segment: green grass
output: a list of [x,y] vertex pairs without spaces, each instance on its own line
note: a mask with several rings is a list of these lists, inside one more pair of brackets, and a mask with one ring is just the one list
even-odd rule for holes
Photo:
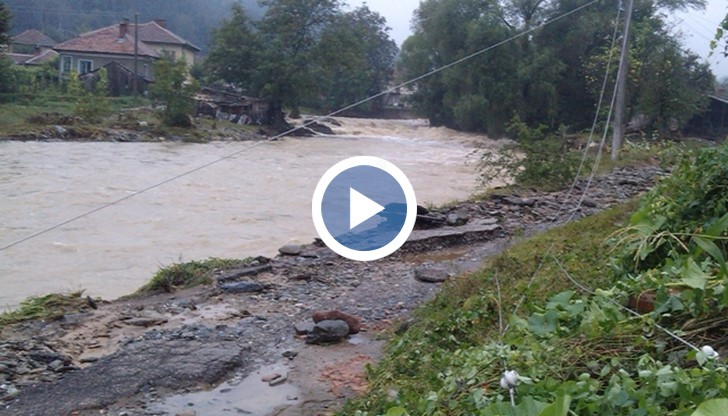
[[89,306],[88,301],[82,295],[84,291],[80,291],[67,294],[53,294],[37,297],[31,297],[23,301],[17,309],[0,314],[0,328],[4,326],[31,320],[49,320],[57,319],[68,313],[75,312]]
[[139,289],[136,293],[137,295],[164,292],[171,292],[177,289],[188,288],[212,283],[211,278],[216,271],[242,267],[250,263],[253,259],[230,259],[211,258],[204,260],[173,264],[169,266],[162,268],[153,276],[149,282]]
[[[396,336],[390,341],[385,358],[370,372],[371,390],[367,396],[347,404],[341,415],[352,415],[357,410],[368,410],[373,415],[385,413],[391,403],[390,390],[396,387],[404,402],[412,403],[443,387],[443,371],[458,361],[458,354],[491,342],[499,337],[499,302],[507,319],[524,295],[526,301],[519,312],[520,316],[528,316],[534,309],[557,293],[574,288],[551,258],[555,255],[568,271],[579,276],[582,283],[591,288],[612,287],[616,275],[610,270],[610,251],[604,240],[626,224],[638,203],[630,202],[591,217],[548,231],[516,244],[501,254],[487,261],[479,272],[462,276],[446,285],[438,296],[415,312],[416,322],[404,335]],[[499,301],[495,275],[500,285],[501,297]],[[529,281],[535,276],[533,283],[529,289]],[[410,407],[411,414],[420,414]]]

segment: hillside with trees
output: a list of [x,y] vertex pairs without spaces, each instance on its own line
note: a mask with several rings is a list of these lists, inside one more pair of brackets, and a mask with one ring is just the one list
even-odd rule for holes
[[141,0],[5,0],[13,16],[12,34],[28,29],[38,29],[58,41],[63,41],[83,32],[117,23],[124,18],[133,19],[136,12],[142,22],[157,19],[166,19],[169,26],[173,31],[204,50],[208,46],[211,30],[218,25],[223,18],[227,16],[233,3],[239,3],[246,7],[252,17],[259,18],[262,14],[262,9],[255,0],[157,0],[153,1]]

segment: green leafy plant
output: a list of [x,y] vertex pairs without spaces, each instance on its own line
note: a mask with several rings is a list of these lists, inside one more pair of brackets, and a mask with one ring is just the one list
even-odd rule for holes
[[214,272],[217,271],[239,267],[249,264],[252,259],[230,259],[210,258],[206,260],[178,263],[162,268],[155,274],[149,282],[137,291],[137,293],[171,292],[179,288],[187,288],[211,283],[211,278]]
[[97,123],[110,113],[110,106],[106,98],[108,89],[108,76],[106,70],[103,68],[98,71],[98,77],[95,83],[90,82],[85,85],[81,83],[77,73],[72,71],[69,75],[68,82],[68,93],[76,100],[76,104],[74,108],[74,114],[86,121],[92,123]]
[[505,177],[514,179],[517,186],[537,188],[547,190],[552,190],[562,188],[573,181],[578,165],[578,159],[569,147],[568,141],[564,137],[548,132],[547,127],[542,125],[534,129],[515,117],[507,127],[507,131],[515,140],[515,144],[505,146],[501,149],[486,149],[482,152],[479,167],[482,180],[486,183]]
[[155,62],[154,66],[155,82],[150,89],[153,98],[162,102],[164,107],[160,114],[160,118],[165,125],[172,127],[192,127],[192,116],[195,110],[194,94],[199,90],[199,82],[189,76],[187,65],[183,59],[176,61],[165,58]]

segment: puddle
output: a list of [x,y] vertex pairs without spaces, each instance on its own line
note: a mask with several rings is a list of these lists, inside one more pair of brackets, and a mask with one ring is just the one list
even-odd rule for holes
[[166,415],[173,415],[187,411],[194,410],[197,415],[235,415],[268,416],[281,406],[296,404],[299,400],[299,388],[287,382],[271,388],[268,383],[261,381],[261,378],[273,374],[287,375],[290,370],[286,365],[280,364],[259,369],[243,380],[235,380],[224,383],[213,390],[186,394],[169,397],[158,407],[154,410]]
[[469,249],[466,245],[463,247],[459,247],[430,252],[409,254],[404,255],[402,260],[418,265],[431,262],[439,263],[443,262],[460,260],[465,255],[466,255]]

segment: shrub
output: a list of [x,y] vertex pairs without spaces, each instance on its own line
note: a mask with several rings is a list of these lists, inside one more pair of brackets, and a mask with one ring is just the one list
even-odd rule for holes
[[541,125],[533,130],[518,118],[514,118],[507,127],[508,134],[515,138],[515,144],[505,146],[501,149],[487,149],[483,151],[479,165],[481,176],[484,183],[505,177],[511,178],[515,180],[516,185],[547,190],[559,189],[567,185],[573,180],[577,170],[578,162],[563,135],[559,136],[548,132],[546,126]]

